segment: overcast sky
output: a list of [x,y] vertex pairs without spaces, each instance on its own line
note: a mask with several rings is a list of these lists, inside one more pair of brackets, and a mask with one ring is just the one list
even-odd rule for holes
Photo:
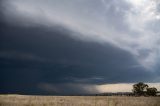
[[1,0],[0,3],[0,77],[0,93],[40,94],[71,94],[109,92],[131,91],[133,83],[139,82],[140,81],[145,82],[160,89],[160,29],[160,2],[157,0]]

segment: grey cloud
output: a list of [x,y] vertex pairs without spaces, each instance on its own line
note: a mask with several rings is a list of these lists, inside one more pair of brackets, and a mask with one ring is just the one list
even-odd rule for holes
[[[32,59],[26,57],[22,59],[17,58],[9,58],[5,56],[0,56],[0,68],[1,76],[0,81],[1,89],[0,93],[10,92],[14,93],[31,94],[37,94],[41,93],[44,94],[48,94],[47,91],[37,88],[38,83],[48,83],[55,86],[55,90],[61,88],[71,89],[72,86],[63,86],[63,84],[70,83],[75,84],[75,88],[76,90],[79,86],[76,87],[76,84],[87,84],[91,85],[98,84],[110,83],[131,82],[143,81],[148,82],[157,80],[158,76],[155,77],[156,72],[148,72],[142,67],[136,61],[129,52],[124,51],[112,45],[106,43],[105,46],[97,43],[91,42],[85,42],[66,36],[66,34],[71,34],[55,29],[51,31],[42,27],[43,28],[25,28],[9,26],[6,25],[3,29],[2,27],[1,45],[0,49],[2,54],[13,56],[25,56],[22,54],[29,54],[36,57],[41,58],[49,59],[51,61],[45,61],[43,62]],[[4,51],[13,51],[18,51],[16,52],[2,52]],[[84,90],[80,92],[88,92]],[[62,84],[61,86],[56,84]],[[68,91],[63,91],[66,93]],[[77,92],[77,90],[74,91]]]
[[[144,67],[152,71],[151,69],[154,68],[157,63],[159,57],[156,51],[159,51],[158,44],[154,43],[159,41],[158,33],[159,34],[157,21],[154,18],[159,16],[155,14],[158,13],[154,9],[159,6],[156,6],[156,2],[152,1],[138,1],[140,2],[129,0],[118,0],[120,1],[112,0],[99,0],[101,1],[93,0],[73,0],[69,1],[63,0],[63,2],[55,0],[53,1],[49,0],[43,1],[29,0],[25,1],[17,0],[12,1],[10,0],[3,0],[2,4],[3,14],[4,20],[14,25],[27,26],[25,27],[43,26],[48,27],[52,30],[56,26],[62,26],[70,30],[71,30],[72,34],[68,34],[76,39],[80,39],[86,41],[92,41],[102,43],[110,43],[118,47],[131,53],[136,60]],[[147,48],[151,52],[144,58],[139,58],[141,55],[141,50],[146,50]],[[147,6],[141,5],[142,3]],[[13,21],[9,18],[12,17]],[[82,34],[75,34],[80,33]]]
[[124,33],[125,32],[126,34],[126,30],[129,34],[129,30],[130,30],[128,25],[125,21],[126,17],[126,13],[128,13],[129,12],[131,8],[129,4],[129,3],[126,2],[122,0],[116,1],[118,0],[103,0],[103,4],[105,7],[105,18],[107,19],[106,22],[107,24],[108,22],[109,26],[114,28],[122,33]]
[[98,93],[98,91],[95,86],[96,85],[86,84],[81,84],[65,83],[59,84],[43,83],[39,83],[37,87],[43,91],[48,92],[46,93],[51,94],[66,95],[73,95],[77,94],[81,95],[86,94],[84,95],[89,94],[94,94]]
[[36,55],[31,54],[27,53],[29,54],[25,53],[16,51],[1,51],[0,54],[0,58],[10,59],[17,60],[23,60],[27,61],[25,60],[31,61],[46,62],[50,61],[50,60],[45,58],[36,56]]
[[[154,43],[160,38],[154,39],[145,35],[147,33],[142,33],[136,30],[142,27],[136,26],[137,28],[132,32],[131,23],[129,24],[123,22],[127,16],[126,9],[130,9],[129,4],[123,0],[121,2],[113,0],[107,0],[105,5],[100,1],[96,0],[90,4],[90,0],[84,0],[86,1],[79,0],[70,2],[66,1],[62,2],[58,0],[56,1],[39,1],[38,4],[36,0],[22,1],[18,0],[12,1],[8,0],[3,2],[3,6],[0,7],[5,11],[0,13],[4,17],[0,19],[0,34],[1,32],[0,41],[0,81],[1,93],[11,92],[12,93],[41,94],[39,93],[45,94],[49,92],[58,92],[58,90],[63,88],[70,89],[76,93],[79,89],[80,85],[89,85],[109,83],[132,82],[142,81],[147,82],[160,82],[159,76],[160,74],[158,68],[159,64],[158,59],[158,52],[157,44]],[[152,53],[153,55],[149,61],[153,60],[157,67],[153,68],[154,71],[149,71],[143,67],[142,63],[149,67],[149,65],[144,62]],[[79,92],[89,92],[86,88]],[[137,32],[141,36],[134,35]],[[11,23],[6,23],[6,21],[11,21]],[[137,21],[132,23],[134,26]],[[116,7],[120,9],[117,12]],[[111,26],[117,27],[112,29]],[[63,92],[67,94],[67,90]],[[77,88],[78,90],[72,90]],[[10,6],[12,7],[5,7]]]

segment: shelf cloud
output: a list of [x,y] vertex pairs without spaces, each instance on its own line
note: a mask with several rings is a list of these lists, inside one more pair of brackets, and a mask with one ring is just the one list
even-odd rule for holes
[[[90,86],[96,86],[96,84],[117,83],[131,83],[139,81],[150,82],[159,82],[160,73],[159,69],[160,63],[160,29],[159,31],[160,23],[160,2],[157,0],[68,0],[1,0],[0,3],[0,30],[1,35],[0,38],[0,69],[3,76],[1,79],[1,83],[6,91],[9,90],[10,81],[8,73],[12,73],[11,79],[13,79],[13,91],[27,87],[24,85],[20,86],[22,82],[36,88],[41,90],[54,88],[53,90],[58,90],[55,86],[60,87],[65,87],[69,88],[70,86],[76,89],[81,85],[87,86],[83,92]],[[21,81],[18,80],[17,76],[23,76]],[[97,89],[91,89],[92,92],[96,92]],[[72,84],[77,84],[77,87],[73,86]],[[28,76],[31,80],[26,80]],[[14,87],[18,85],[18,88]]]
[[[158,30],[160,22],[159,4],[157,1],[137,0],[134,1],[130,0],[122,0],[118,1],[114,0],[98,0],[100,1],[94,0],[73,0],[69,1],[63,0],[64,1],[52,0],[39,0],[41,1],[33,0],[22,1],[20,0],[4,0],[2,3],[3,10],[2,10],[6,20],[11,23],[15,25],[32,26],[37,26],[41,25],[47,27],[62,26],[71,30],[73,34],[70,34],[76,38],[87,41],[94,41],[102,43],[108,42],[120,48],[130,52],[137,60],[141,65],[150,70],[156,65],[159,59],[159,39],[160,41],[159,34],[159,30]],[[73,33],[81,33],[81,35],[75,34]]]

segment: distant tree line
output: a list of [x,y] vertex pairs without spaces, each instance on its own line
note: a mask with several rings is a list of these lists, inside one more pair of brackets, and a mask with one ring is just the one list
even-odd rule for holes
[[132,90],[135,96],[156,96],[157,92],[157,89],[154,87],[150,87],[146,84],[142,82],[140,82],[138,83],[133,85],[133,90]]

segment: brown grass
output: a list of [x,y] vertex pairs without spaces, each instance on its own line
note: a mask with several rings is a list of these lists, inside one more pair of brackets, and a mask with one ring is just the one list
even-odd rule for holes
[[104,96],[34,96],[16,95],[0,95],[0,106],[160,106],[160,97],[118,97],[110,96],[112,97]]

